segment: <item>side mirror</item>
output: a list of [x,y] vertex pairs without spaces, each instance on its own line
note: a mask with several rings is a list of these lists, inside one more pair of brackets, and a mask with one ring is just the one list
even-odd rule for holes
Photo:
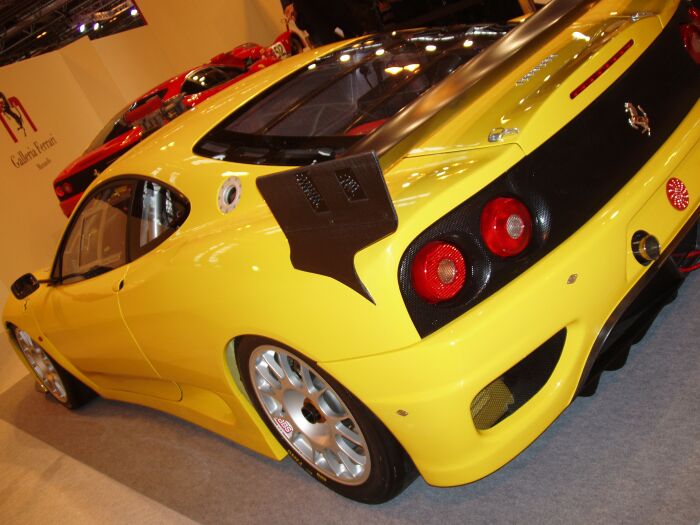
[[11,287],[11,291],[16,298],[21,300],[29,296],[39,288],[40,283],[34,275],[30,273],[27,273],[14,282]]

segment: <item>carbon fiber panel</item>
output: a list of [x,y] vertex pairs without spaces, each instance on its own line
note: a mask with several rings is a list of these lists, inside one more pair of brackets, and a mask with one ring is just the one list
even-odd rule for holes
[[[399,269],[400,286],[406,306],[419,333],[424,337],[459,316],[503,287],[563,242],[599,211],[644,165],[669,137],[697,101],[700,90],[700,70],[682,46],[678,27],[685,22],[687,7],[682,3],[678,13],[644,55],[598,99],[542,146],[480,192],[446,215],[417,237],[404,254]],[[411,284],[410,267],[415,254],[426,243],[436,239],[446,240],[456,244],[472,264],[470,283],[453,301],[438,305],[428,304],[418,297]],[[527,205],[535,222],[533,240],[527,250],[516,258],[504,260],[494,256],[485,249],[479,235],[480,213],[486,203],[497,196],[515,196]],[[625,110],[625,102],[631,102],[644,108],[650,119],[652,132],[649,137],[630,127]]]

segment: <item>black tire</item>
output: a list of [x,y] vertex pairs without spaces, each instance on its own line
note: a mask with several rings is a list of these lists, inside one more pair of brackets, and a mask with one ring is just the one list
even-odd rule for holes
[[[380,421],[353,395],[316,364],[294,350],[280,343],[259,337],[245,337],[236,348],[236,359],[239,372],[250,399],[261,418],[292,458],[312,477],[340,495],[362,503],[375,504],[386,502],[401,493],[417,476],[416,469],[399,443]],[[352,420],[351,428],[356,431],[359,426],[359,436],[364,438],[366,448],[359,447],[362,455],[369,458],[368,472],[364,473],[361,482],[355,483],[334,478],[332,474],[312,463],[284,434],[272,420],[273,416],[263,406],[255,381],[250,374],[250,359],[257,359],[261,351],[270,348],[278,349],[292,364],[298,360],[312,372],[315,381],[319,378],[342,403],[341,409],[347,409],[348,420]],[[304,437],[310,437],[297,427],[294,431]],[[317,408],[317,414],[322,419],[325,412]],[[324,422],[306,419],[311,425]],[[290,439],[294,439],[294,435],[290,429]],[[298,394],[294,389],[289,389],[292,394]],[[305,408],[309,401],[307,397],[304,401]],[[289,410],[285,403],[283,413]],[[288,419],[293,420],[290,409]]]
[[59,364],[35,341],[27,333],[15,327],[13,333],[23,359],[26,361],[33,373],[35,380],[58,402],[69,409],[76,409],[83,405],[96,396],[95,392],[72,375]]

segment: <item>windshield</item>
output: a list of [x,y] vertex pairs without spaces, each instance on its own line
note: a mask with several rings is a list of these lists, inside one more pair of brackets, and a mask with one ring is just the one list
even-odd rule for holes
[[130,109],[132,105],[130,105],[116,113],[100,131],[87,148],[84,153],[88,153],[100,147],[107,142],[130,130],[131,126],[125,123],[122,119],[124,113]]
[[215,67],[209,67],[198,70],[189,74],[182,85],[181,92],[187,95],[197,94],[229,80],[243,73],[241,69],[225,66],[219,66]]
[[464,27],[406,31],[373,37],[324,56],[278,83],[228,118],[208,134],[194,149],[198,154],[223,160],[260,164],[297,165],[332,158],[349,148],[365,134],[370,133],[427,90],[441,81],[508,31],[506,26],[481,25]]
[[87,148],[84,153],[88,153],[100,147],[108,142],[132,129],[133,125],[126,122],[124,118],[125,113],[142,106],[152,98],[156,96],[161,99],[166,95],[168,89],[160,89],[162,90],[150,93],[117,112],[99,132]]

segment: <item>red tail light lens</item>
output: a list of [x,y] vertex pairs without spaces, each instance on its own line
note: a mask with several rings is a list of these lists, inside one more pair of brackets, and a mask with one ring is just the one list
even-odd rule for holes
[[65,193],[62,187],[60,185],[54,187],[56,195],[60,198],[64,196],[65,194]]
[[485,206],[482,212],[480,225],[482,237],[488,248],[493,253],[501,257],[510,257],[520,254],[529,244],[532,233],[532,219],[527,207],[521,202],[512,198],[501,197],[493,200]]
[[448,300],[456,296],[463,287],[466,280],[466,266],[464,258],[460,251],[454,245],[439,241],[432,241],[421,248],[414,259],[412,267],[412,280],[414,288],[420,297],[430,303],[436,303]]
[[72,185],[68,182],[65,182],[62,186],[65,193],[65,194],[69,194],[73,193],[73,189]]
[[700,9],[691,7],[689,13],[692,23],[682,25],[680,29],[683,43],[686,49],[692,58],[696,63],[700,64]]

